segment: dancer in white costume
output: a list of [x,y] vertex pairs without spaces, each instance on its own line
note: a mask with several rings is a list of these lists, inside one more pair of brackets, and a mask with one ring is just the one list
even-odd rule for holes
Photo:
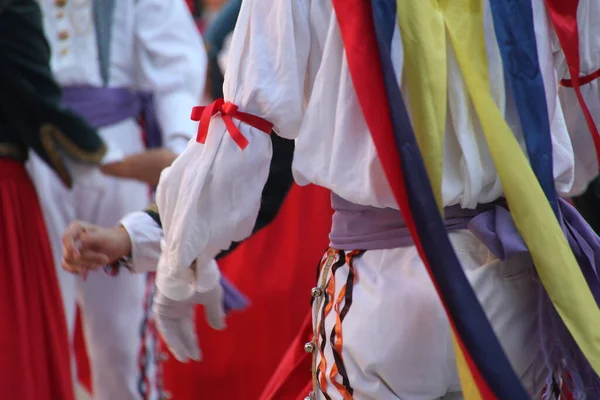
[[[97,127],[117,160],[145,151],[145,143],[137,120],[141,107],[140,92],[150,93],[162,136],[162,144],[176,154],[183,150],[196,129],[196,124],[189,120],[190,108],[199,102],[204,89],[206,72],[206,53],[200,36],[184,0],[136,0],[114,1],[42,0],[41,4],[48,38],[52,49],[52,67],[57,79],[64,89],[63,101]],[[67,273],[60,267],[62,255],[61,235],[72,220],[79,219],[106,226],[114,226],[126,213],[143,209],[150,201],[150,189],[146,184],[138,181],[108,177],[87,181],[69,191],[54,176],[45,164],[34,156],[29,167],[39,193],[52,242],[70,332],[73,332],[76,298],[82,307],[86,338],[92,371],[94,398],[100,400],[122,400],[155,399],[159,397],[152,381],[154,360],[147,332],[149,305],[144,308],[147,292],[147,276],[123,273],[113,277],[101,270],[91,272],[86,280]]]
[[[369,216],[392,216],[391,222],[399,215],[357,100],[337,20],[330,1],[312,0],[244,0],[231,45],[224,88],[225,105],[214,105],[221,112],[207,122],[198,142],[191,142],[179,158],[162,174],[156,198],[164,230],[164,244],[157,276],[158,295],[155,300],[158,323],[167,342],[180,353],[194,359],[199,352],[187,319],[192,302],[203,303],[202,295],[218,292],[219,272],[212,258],[231,243],[249,235],[256,217],[272,151],[267,133],[237,111],[252,114],[273,123],[276,134],[296,140],[293,169],[298,184],[314,183],[332,189],[335,213],[331,249],[324,258],[313,310],[316,340],[306,345],[306,351],[317,352],[316,366],[323,367],[313,395],[318,398],[431,400],[462,398],[448,321],[415,247],[394,236],[385,238],[389,226]],[[468,230],[460,229],[448,233],[453,247],[518,377],[532,397],[542,392],[547,374],[534,326],[537,314],[536,283],[529,258],[515,257],[501,261]],[[442,198],[444,206],[474,215],[479,204],[494,202],[504,197],[500,181],[486,145],[452,48],[448,43],[448,106]],[[534,2],[535,33],[551,123],[554,183],[561,196],[569,195],[576,179],[591,180],[592,176],[574,175],[575,159],[572,142],[558,97],[551,42],[552,36],[543,2]],[[491,95],[521,144],[523,137],[511,92],[507,91],[488,1],[483,10]],[[397,73],[402,78],[404,50],[398,26],[392,44],[392,57]],[[354,283],[352,305],[344,294],[350,282]],[[330,339],[329,333],[336,332],[339,340]],[[375,244],[374,237],[388,242]]]

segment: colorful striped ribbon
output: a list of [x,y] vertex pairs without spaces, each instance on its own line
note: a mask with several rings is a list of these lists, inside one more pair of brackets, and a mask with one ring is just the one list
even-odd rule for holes
[[514,222],[530,252],[542,283],[564,323],[596,372],[600,372],[600,333],[597,328],[600,324],[600,312],[559,224],[516,139],[490,95],[481,10],[481,0],[440,0],[451,42],[455,50],[459,65],[484,133],[492,158],[497,169]]
[[[396,88],[388,93],[396,97],[387,102],[388,95],[382,75],[382,67],[378,52],[373,22],[369,17],[372,11],[369,3],[359,0],[333,0],[345,47],[350,71],[361,107],[387,177],[418,250],[446,307],[456,339],[473,374],[472,380],[484,399],[528,399],[527,395],[512,371],[496,339],[484,313],[466,278],[450,244],[414,137],[406,110],[394,110],[397,129],[393,129],[389,106],[402,104],[396,80],[392,73],[391,78]],[[376,14],[376,18],[388,15],[390,10],[385,8]],[[381,37],[383,44],[388,43],[384,33]],[[375,4],[383,6],[390,5],[388,1]],[[398,133],[398,142],[393,133]],[[389,50],[382,53],[389,55]]]
[[[468,399],[495,398],[494,393],[499,398],[528,398],[505,356],[469,283],[466,279],[448,239],[442,220],[438,218],[439,225],[433,237],[431,229],[423,231],[428,240],[423,243],[432,269],[440,268],[437,274],[449,274],[444,278],[455,282],[458,276],[462,276],[462,287],[456,286],[449,289],[446,297],[455,296],[461,301],[460,312],[451,312],[453,319],[464,342],[468,354],[463,354],[457,340],[454,336],[458,368],[461,379],[464,397]],[[425,172],[425,166],[419,160],[415,139],[412,133],[410,122],[396,78],[391,57],[391,45],[393,34],[396,1],[376,0],[373,3],[375,23],[375,29],[378,39],[381,60],[396,142],[404,164],[403,169],[410,199],[427,195],[426,178],[416,171]],[[410,206],[418,228],[429,224],[436,213],[433,205],[421,200]],[[477,356],[479,371],[468,357]],[[479,376],[481,372],[486,378],[488,387]],[[438,284],[445,286],[442,278],[436,277]],[[446,88],[442,96],[446,102]],[[468,315],[467,321],[462,319],[462,315]],[[471,329],[469,333],[464,334],[464,329]],[[405,59],[410,57],[410,53],[405,53]],[[487,353],[481,353],[483,347]],[[489,360],[496,360],[492,364]],[[492,386],[494,394],[490,392]]]

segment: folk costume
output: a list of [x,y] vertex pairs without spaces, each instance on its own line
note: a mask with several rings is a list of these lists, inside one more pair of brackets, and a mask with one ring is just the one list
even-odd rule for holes
[[2,291],[4,299],[0,310],[4,323],[0,333],[0,351],[2,352],[0,390],[5,398],[29,400],[73,400],[73,388],[70,370],[68,339],[64,313],[50,245],[37,194],[24,165],[32,150],[46,163],[58,181],[69,187],[78,182],[100,174],[96,165],[109,159],[105,145],[92,127],[72,112],[60,106],[61,92],[50,71],[50,50],[44,35],[40,10],[37,2],[28,0],[1,1],[0,4],[0,142],[0,264],[3,268]]
[[[153,146],[162,145],[177,153],[183,150],[196,127],[184,111],[200,100],[205,84],[206,54],[193,20],[183,0],[165,1],[144,0],[118,1],[48,1],[40,2],[50,44],[52,69],[64,90],[63,102],[97,128],[103,139],[123,157],[143,152],[147,144]],[[152,353],[156,343],[151,333],[150,304],[153,282],[145,275],[119,274],[112,276],[101,269],[90,273],[86,280],[63,271],[60,265],[62,254],[61,236],[70,222],[79,219],[106,226],[114,226],[126,213],[142,209],[150,203],[150,190],[146,184],[129,179],[102,177],[97,182],[85,181],[69,190],[58,182],[39,158],[33,158],[29,167],[40,196],[53,247],[70,332],[74,331],[76,300],[81,307],[95,399],[153,399],[161,396],[154,382],[156,355]],[[142,134],[138,118],[143,112],[146,139]]]
[[331,189],[334,212],[330,248],[323,257],[313,299],[313,336],[304,349],[313,355],[311,399],[522,399],[556,396],[561,384],[576,396],[597,397],[600,366],[600,338],[595,328],[600,321],[595,255],[586,250],[598,239],[576,211],[558,196],[568,196],[576,180],[575,161],[590,154],[574,154],[580,139],[590,132],[569,132],[559,98],[553,48],[552,21],[565,50],[556,14],[566,11],[554,2],[443,1],[434,3],[386,0],[280,1],[244,0],[231,43],[223,99],[191,113],[201,121],[198,135],[161,178],[157,196],[165,239],[157,274],[158,296],[182,302],[216,288],[220,275],[212,257],[252,233],[272,153],[270,132],[296,141],[293,166],[296,183],[312,183]]

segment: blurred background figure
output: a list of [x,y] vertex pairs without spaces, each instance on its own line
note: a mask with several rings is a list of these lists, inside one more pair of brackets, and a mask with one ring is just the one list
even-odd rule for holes
[[[121,400],[160,399],[161,394],[155,380],[156,366],[150,309],[153,283],[146,275],[108,274],[101,269],[90,273],[86,280],[63,271],[60,264],[62,254],[61,235],[72,220],[79,219],[105,226],[114,226],[126,213],[142,209],[150,202],[150,188],[145,182],[157,183],[158,172],[183,150],[197,129],[189,117],[191,108],[198,104],[205,87],[206,55],[202,41],[184,0],[41,0],[41,4],[46,32],[50,44],[52,70],[64,90],[63,102],[99,130],[101,136],[118,155],[113,163],[102,168],[105,172],[118,176],[129,176],[137,179],[124,179],[102,176],[76,183],[71,191],[57,179],[39,157],[32,157],[29,167],[40,197],[51,240],[64,302],[69,332],[74,332],[76,300],[82,308],[88,355],[90,359],[94,398],[98,400]],[[146,144],[166,148],[146,152]],[[138,119],[141,113],[144,118],[145,137]],[[159,165],[156,172],[148,165]]]
[[26,160],[35,150],[40,161],[45,163],[53,180],[66,187],[99,176],[98,164],[109,161],[107,148],[94,129],[73,113],[59,106],[61,90],[54,80],[50,68],[50,50],[44,34],[39,4],[34,0],[0,0],[0,264],[2,268],[0,313],[3,323],[0,329],[0,390],[3,398],[25,400],[73,400],[73,390],[69,361],[69,346],[64,313],[51,250],[37,194],[24,166]]

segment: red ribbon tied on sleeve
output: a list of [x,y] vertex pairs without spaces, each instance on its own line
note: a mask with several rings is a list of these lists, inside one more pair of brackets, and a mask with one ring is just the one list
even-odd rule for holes
[[238,106],[230,102],[226,102],[222,99],[218,99],[208,106],[201,106],[193,107],[191,115],[191,119],[200,122],[196,139],[198,143],[204,144],[207,136],[211,118],[217,114],[220,113],[228,132],[237,145],[243,150],[247,147],[249,143],[246,137],[240,131],[233,120],[235,118],[269,135],[273,128],[273,124],[266,120],[251,114],[238,111]]

